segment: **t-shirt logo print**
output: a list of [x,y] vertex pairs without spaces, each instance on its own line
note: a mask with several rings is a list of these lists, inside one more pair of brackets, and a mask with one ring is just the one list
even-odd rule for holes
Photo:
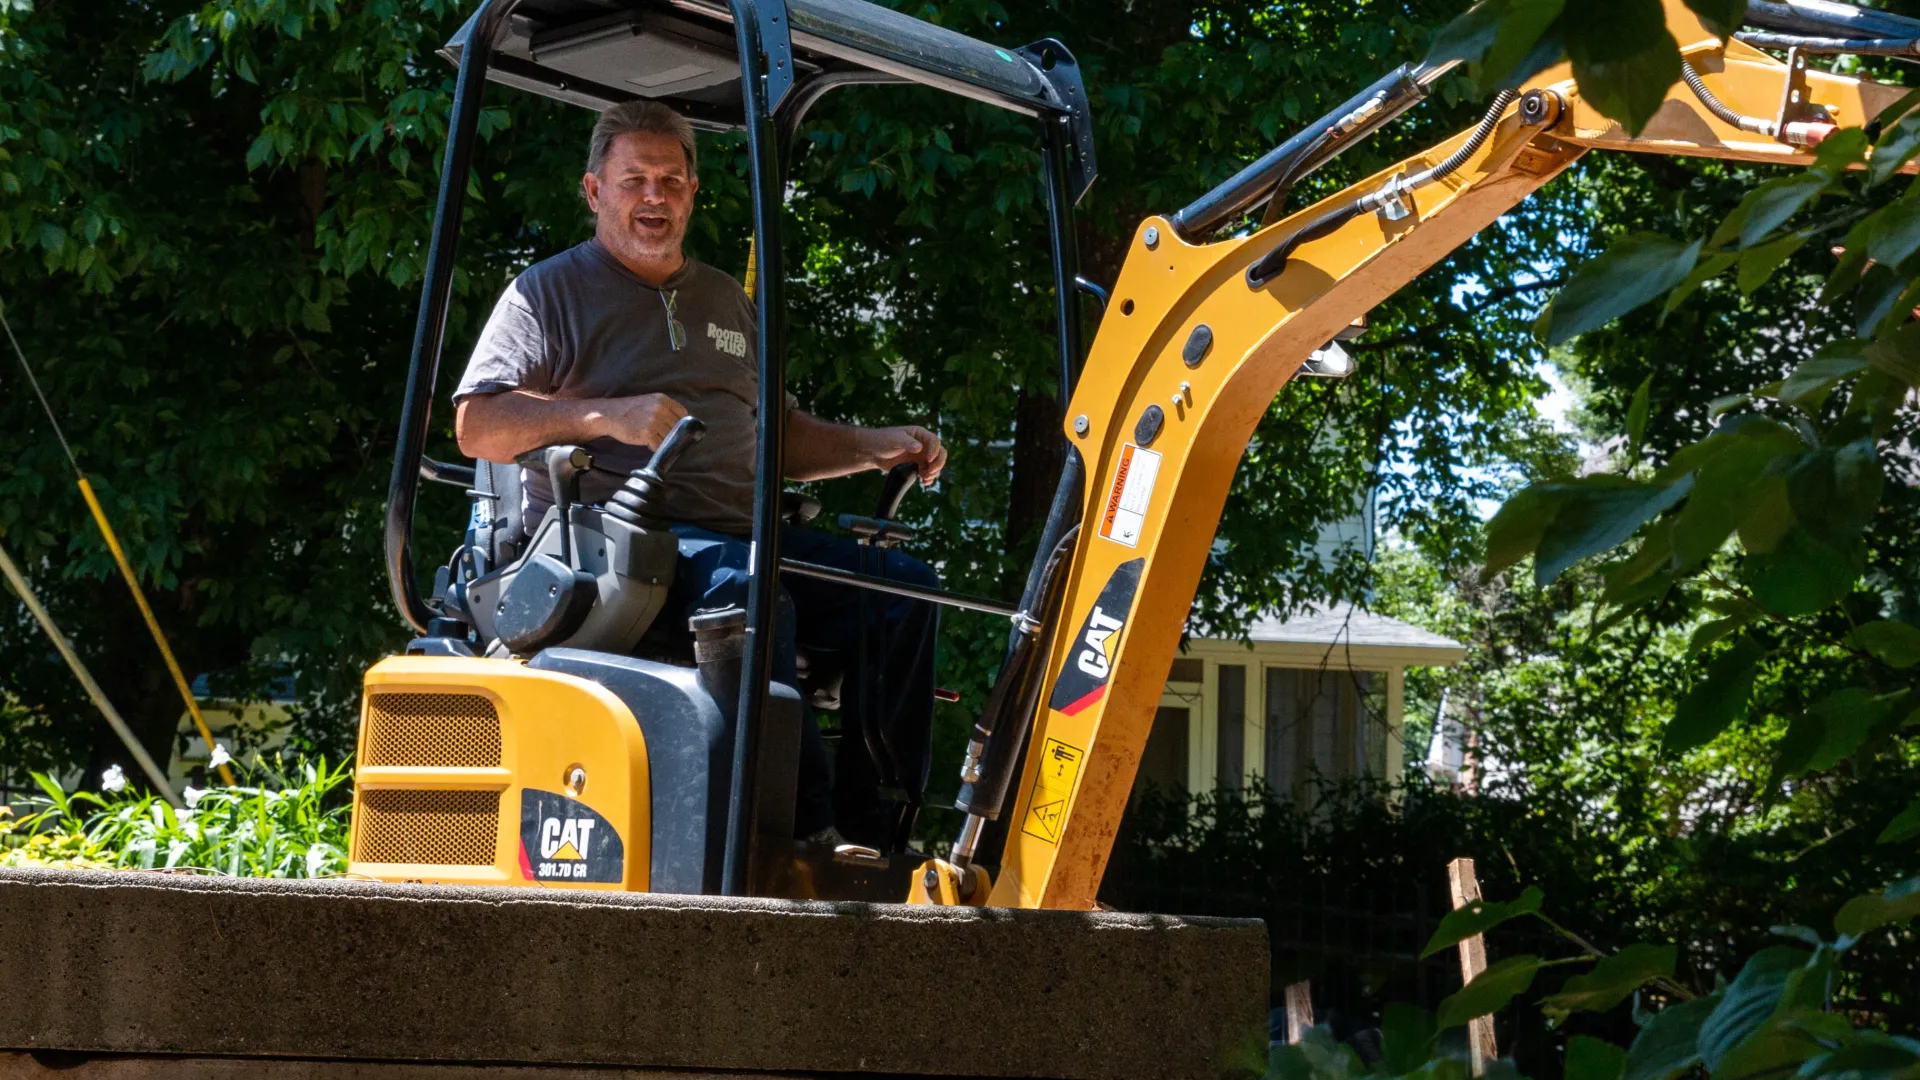
[[710,322],[707,328],[707,335],[714,343],[716,348],[736,358],[745,358],[747,350],[746,337],[742,331],[721,328]]

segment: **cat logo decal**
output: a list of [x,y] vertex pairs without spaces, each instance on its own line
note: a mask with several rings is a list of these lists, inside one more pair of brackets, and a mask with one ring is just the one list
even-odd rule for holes
[[1054,685],[1048,707],[1071,717],[1102,699],[1109,682],[1115,657],[1135,597],[1145,560],[1134,559],[1118,565],[1102,588],[1075,639],[1075,645]]

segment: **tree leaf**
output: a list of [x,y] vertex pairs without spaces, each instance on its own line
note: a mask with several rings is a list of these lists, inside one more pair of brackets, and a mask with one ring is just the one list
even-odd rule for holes
[[1650,390],[1653,376],[1649,375],[1644,379],[1636,390],[1631,400],[1627,416],[1627,424],[1630,447],[1628,458],[1629,462],[1637,462],[1644,439],[1644,434],[1650,410]]
[[1555,25],[1565,0],[1482,0],[1442,28],[1424,62],[1429,67],[1452,60],[1464,61],[1475,67],[1475,78],[1484,91],[1518,85],[1556,61],[1561,53],[1560,40]]
[[1601,255],[1581,265],[1543,311],[1535,327],[1536,337],[1554,347],[1590,330],[1601,327],[1681,284],[1699,261],[1701,240],[1685,245],[1655,233],[1635,233],[1616,242]]
[[1920,246],[1920,198],[1904,196],[1898,200],[1877,211],[1869,218],[1867,252],[1869,257],[1886,267],[1896,268]]
[[1528,885],[1517,899],[1505,902],[1475,901],[1454,910],[1443,919],[1421,954],[1424,959],[1514,918],[1540,911],[1544,898],[1540,888]]
[[1656,1014],[1641,1030],[1628,1051],[1625,1080],[1664,1080],[1691,1067],[1700,1060],[1698,1041],[1702,1026],[1718,1007],[1722,994],[1713,995],[1671,1005]]
[[1484,574],[1490,577],[1535,552],[1547,528],[1565,504],[1569,494],[1569,485],[1562,483],[1539,483],[1521,489],[1505,502],[1486,527],[1487,547]]
[[1690,637],[1686,652],[1690,655],[1697,654],[1738,630],[1751,621],[1751,616],[1735,615],[1709,621],[1698,626]]
[[1730,37],[1742,24],[1747,5],[1746,0],[1685,0],[1687,6],[1710,32],[1722,38]]
[[1692,486],[1692,478],[1683,478],[1667,485],[1645,484],[1606,474],[1597,474],[1566,483],[1568,492],[1561,508],[1546,527],[1535,552],[1535,579],[1541,586],[1551,582],[1580,559],[1612,549],[1627,540],[1648,520],[1676,504]]
[[1905,690],[1890,694],[1877,694],[1863,687],[1848,687],[1826,697],[1794,718],[1778,749],[1769,785],[1776,786],[1786,779],[1810,771],[1826,771],[1853,755],[1860,745],[1891,717],[1893,710],[1906,696]]
[[1542,963],[1536,955],[1521,955],[1501,960],[1490,965],[1458,992],[1444,999],[1437,1010],[1438,1027],[1442,1030],[1466,1024],[1474,1018],[1495,1012],[1506,1006],[1513,997],[1529,988]]
[[1920,799],[1916,799],[1890,821],[1876,839],[1877,844],[1898,843],[1920,835]]
[[1794,434],[1772,425],[1747,425],[1743,433],[1724,438],[1725,448],[1699,468],[1685,506],[1675,517],[1671,541],[1674,568],[1685,570],[1698,565],[1719,550],[1745,516],[1754,511],[1753,491],[1775,460],[1798,452],[1802,444]]
[[1920,662],[1920,628],[1908,623],[1892,620],[1881,620],[1865,624],[1855,629],[1848,639],[1850,644],[1867,652],[1888,665],[1898,669],[1906,669]]
[[1823,449],[1804,456],[1787,475],[1788,502],[1803,529],[1818,540],[1838,548],[1851,544],[1879,510],[1883,480],[1873,439],[1863,438],[1836,449]]
[[1603,115],[1618,122],[1631,135],[1638,135],[1664,102],[1668,90],[1681,79],[1681,61],[1677,43],[1666,26],[1663,8],[1659,0],[1617,0],[1604,4],[1576,4],[1569,8],[1561,23],[1566,49],[1581,96]]
[[1806,967],[1813,954],[1793,946],[1774,946],[1762,950],[1749,958],[1739,974],[1724,990],[1722,999],[1700,1028],[1698,1045],[1701,1060],[1710,1074],[1718,1071],[1724,1058],[1750,1036],[1758,1032],[1782,1002],[1792,975]]
[[1825,175],[1803,172],[1769,180],[1750,191],[1714,234],[1709,246],[1717,248],[1737,236],[1742,247],[1751,247],[1763,240],[1827,187],[1829,180]]
[[1840,933],[1855,938],[1885,926],[1905,923],[1920,914],[1920,877],[1913,877],[1889,886],[1881,892],[1854,898],[1844,905],[1835,918],[1835,928]]
[[1740,257],[1735,281],[1744,295],[1750,296],[1813,235],[1811,231],[1799,231],[1744,251]]
[[1758,666],[1765,656],[1764,650],[1749,637],[1743,635],[1709,662],[1705,678],[1679,701],[1663,739],[1663,750],[1668,753],[1680,753],[1706,744],[1737,719],[1745,715]]
[[1626,1069],[1627,1051],[1595,1037],[1584,1035],[1575,1035],[1569,1040],[1563,1080],[1622,1080]]
[[1920,114],[1908,113],[1885,127],[1875,145],[1868,164],[1868,176],[1870,184],[1879,184],[1893,175],[1920,150]]
[[1738,252],[1714,252],[1706,255],[1668,295],[1662,309],[1662,320],[1676,310],[1707,281],[1717,276],[1740,260]]
[[1637,943],[1601,959],[1591,971],[1569,978],[1560,991],[1542,1000],[1542,1011],[1556,1022],[1563,1021],[1574,1011],[1606,1011],[1618,1005],[1649,980],[1672,976],[1677,958],[1677,948],[1671,945],[1661,946]]
[[1862,356],[1870,365],[1898,379],[1908,387],[1920,386],[1920,323],[1908,323],[1892,334],[1866,345],[1862,350]]
[[[1802,528],[1789,528],[1771,551],[1749,554],[1741,571],[1756,600],[1767,612],[1782,616],[1806,615],[1824,608],[1847,596],[1863,570],[1859,545],[1840,550],[1810,537]],[[1746,535],[1744,524],[1742,531],[1743,542]]]
[[1867,368],[1868,362],[1860,350],[1863,343],[1851,341],[1824,346],[1812,357],[1798,365],[1783,383],[1778,396],[1782,402],[1802,409],[1810,414],[1816,413],[1833,387],[1841,380],[1858,374]]
[[1427,1010],[1408,1004],[1394,1002],[1386,1005],[1383,1011],[1381,1027],[1382,1045],[1382,1064],[1386,1066],[1389,1075],[1401,1076],[1415,1072],[1431,1058],[1437,1027],[1434,1015]]

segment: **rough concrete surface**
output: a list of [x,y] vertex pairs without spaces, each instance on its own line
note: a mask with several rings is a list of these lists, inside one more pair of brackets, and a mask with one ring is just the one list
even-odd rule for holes
[[[1269,983],[1266,933],[1259,922],[1096,913],[1040,912],[319,881],[233,880],[109,872],[0,869],[0,1049],[530,1065],[613,1065],[656,1069],[1147,1080],[1252,1076],[1263,1070]],[[105,1061],[98,1077],[157,1077]],[[285,1077],[381,1077],[379,1073],[294,1072]],[[515,1073],[465,1067],[445,1076],[510,1076]],[[204,1070],[164,1075],[223,1077],[235,1074]]]
[[171,1055],[86,1055],[60,1051],[35,1053],[0,1051],[0,1080],[784,1080],[774,1074],[758,1073],[639,1069],[602,1066],[445,1065],[410,1063],[301,1059],[188,1057]]

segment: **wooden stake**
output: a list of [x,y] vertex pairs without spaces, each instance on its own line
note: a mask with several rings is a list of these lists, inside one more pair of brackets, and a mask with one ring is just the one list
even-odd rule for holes
[[1303,1040],[1305,1032],[1314,1025],[1314,1018],[1309,981],[1304,980],[1286,986],[1283,992],[1287,1023],[1287,1043],[1297,1045]]
[[[1472,1076],[1485,1076],[1488,1062],[1498,1058],[1492,1015],[1471,1019],[1468,1029]],[[1451,862],[1448,867],[1453,906],[1456,910],[1482,899],[1472,858],[1461,858]],[[1482,935],[1477,934],[1460,942],[1458,946],[1462,971],[1463,985],[1470,982],[1487,968],[1485,941]]]

